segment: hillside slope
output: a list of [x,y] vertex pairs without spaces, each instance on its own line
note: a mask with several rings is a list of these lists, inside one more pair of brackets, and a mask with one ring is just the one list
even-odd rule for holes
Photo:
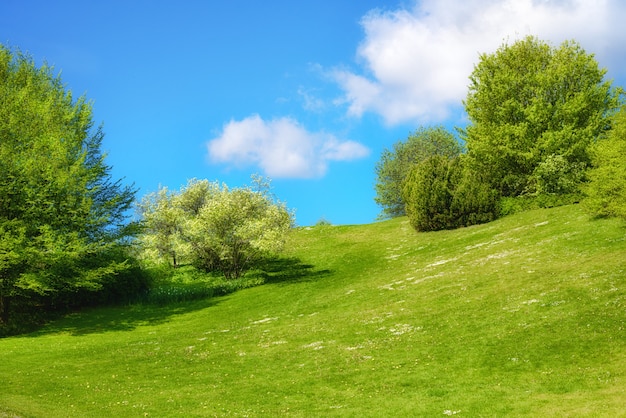
[[163,308],[141,306],[104,309],[72,315],[33,335],[0,340],[0,408],[22,416],[437,416],[626,416],[626,227],[617,220],[591,220],[576,206],[527,212],[484,225],[452,231],[416,234],[404,218],[370,225],[302,228],[292,234],[286,259],[275,264],[264,285],[224,297]]

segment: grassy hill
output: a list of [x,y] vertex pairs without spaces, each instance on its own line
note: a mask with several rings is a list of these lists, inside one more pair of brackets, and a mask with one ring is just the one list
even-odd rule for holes
[[0,339],[0,416],[76,417],[131,416],[360,416],[626,416],[626,227],[618,220],[591,220],[576,206],[521,213],[489,224],[452,231],[416,234],[404,218],[361,226],[325,226],[297,229],[290,238],[287,258],[273,265],[264,285],[222,297],[164,307],[140,306],[101,309],[74,314],[30,335]]

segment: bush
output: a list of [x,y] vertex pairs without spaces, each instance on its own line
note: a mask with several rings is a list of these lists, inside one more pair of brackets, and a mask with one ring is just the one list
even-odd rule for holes
[[458,156],[462,152],[462,147],[456,137],[443,127],[420,127],[404,141],[399,141],[394,144],[392,150],[385,149],[375,169],[377,179],[375,186],[376,193],[375,202],[383,208],[380,218],[391,218],[405,215],[405,201],[403,197],[403,189],[406,178],[414,165],[420,163],[433,156],[439,156],[450,158]]
[[561,155],[556,155],[552,154],[545,158],[536,168],[532,177],[534,181],[534,191],[539,195],[545,195],[558,194],[562,195],[573,194],[579,191],[579,188],[585,176],[585,164],[578,162],[569,162],[566,158]]
[[461,176],[455,180],[459,181],[453,189],[453,197],[451,211],[451,215],[455,221],[455,227],[462,227],[490,222],[496,219],[499,215],[500,209],[500,193],[491,187],[482,175],[476,171],[458,164],[457,170]]
[[328,226],[332,226],[332,223],[329,221],[324,217],[322,217],[316,222],[314,226],[319,227]]
[[98,259],[91,262],[98,263],[106,262],[119,265],[114,271],[106,275],[100,274],[101,278],[97,287],[66,287],[49,294],[41,294],[37,292],[25,290],[13,298],[10,308],[10,321],[0,325],[0,336],[23,333],[33,329],[60,315],[86,307],[93,307],[105,305],[116,305],[132,303],[142,298],[149,290],[152,284],[152,278],[148,270],[144,269],[128,250],[126,246],[117,246],[102,254],[98,254]]
[[119,246],[98,257],[106,258],[109,263],[114,263],[120,266],[113,272],[103,277],[98,287],[76,289],[68,288],[44,299],[50,310],[63,312],[69,310],[84,307],[90,307],[102,305],[113,305],[130,303],[150,288],[152,282],[149,275],[140,265],[126,246]]
[[603,217],[620,217],[626,220],[626,106],[615,117],[612,128],[607,138],[600,141],[592,148],[592,161],[593,167],[589,173],[589,182],[586,186],[585,190],[587,197],[584,202],[586,208],[592,215]]
[[447,157],[435,156],[427,159],[413,168],[410,172],[405,182],[404,197],[406,208],[406,213],[413,227],[419,231],[429,231],[450,228],[450,212],[452,201],[452,193],[450,189],[450,165],[450,161]]
[[434,156],[415,166],[411,171],[405,183],[404,196],[406,203],[406,212],[413,227],[419,231],[429,231],[455,228],[492,221],[498,216],[499,194],[488,185],[478,173],[465,166],[461,157],[451,159],[440,156]]

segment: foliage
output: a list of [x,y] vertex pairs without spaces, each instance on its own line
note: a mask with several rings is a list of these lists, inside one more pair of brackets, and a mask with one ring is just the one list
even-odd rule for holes
[[449,158],[438,156],[428,158],[420,164],[416,164],[409,174],[405,182],[404,193],[404,199],[406,203],[406,212],[412,226],[419,231],[429,231],[450,228],[452,195],[451,187],[454,182],[456,164],[452,163]]
[[570,193],[579,186],[584,171],[590,162],[588,146],[603,136],[610,127],[610,116],[618,108],[621,93],[604,80],[606,70],[600,69],[592,54],[587,54],[576,42],[564,42],[556,49],[533,37],[528,37],[511,45],[504,44],[494,54],[483,54],[471,75],[468,95],[464,104],[470,120],[464,135],[469,155],[490,177],[490,181],[506,196],[541,193]]
[[382,206],[381,218],[391,218],[405,215],[405,202],[403,198],[404,181],[412,167],[416,164],[432,156],[441,156],[449,158],[459,155],[463,149],[453,134],[442,127],[438,127],[422,127],[409,135],[405,142],[399,141],[394,144],[392,150],[386,149],[382,152],[381,157],[376,166],[376,172],[377,180],[375,185],[376,195],[375,200],[378,205]]
[[549,208],[580,203],[581,199],[581,193],[574,193],[572,194],[547,194],[525,195],[513,197],[504,197],[500,199],[499,204],[500,209],[499,216],[507,216],[522,212],[545,208]]
[[532,186],[538,195],[545,194],[557,194],[561,195],[577,193],[580,185],[583,181],[585,177],[585,164],[580,162],[576,163],[569,162],[561,155],[549,155],[537,165],[531,178],[536,183]]
[[452,229],[492,221],[497,217],[499,194],[488,185],[478,173],[470,169],[461,157],[449,158],[438,156],[433,156],[414,166],[405,181],[404,196],[406,203],[406,212],[413,227],[419,231],[429,231],[445,229]]
[[0,45],[0,322],[8,322],[11,302],[20,297],[61,293],[70,294],[81,289],[97,290],[110,278],[129,268],[127,260],[106,255],[115,251],[123,240],[133,235],[135,226],[125,223],[126,213],[134,198],[134,190],[112,179],[100,149],[104,135],[101,129],[93,129],[91,104],[82,96],[76,100],[47,65],[37,68],[31,58]]
[[617,216],[626,219],[626,106],[615,116],[613,128],[606,139],[600,141],[592,148],[592,157],[593,167],[589,173],[589,182],[585,189],[587,196],[584,202],[589,211],[596,216]]
[[184,259],[188,251],[181,239],[181,231],[183,219],[183,213],[177,202],[177,193],[171,192],[165,186],[156,192],[144,196],[138,206],[143,222],[143,230],[140,239],[144,259],[167,259],[175,267],[179,266],[180,259]]
[[275,254],[282,248],[286,234],[293,224],[293,217],[284,204],[273,199],[269,192],[269,183],[256,176],[254,187],[229,188],[216,182],[212,183],[207,180],[192,180],[179,192],[169,192],[165,188],[143,199],[140,208],[145,224],[145,231],[139,239],[146,258],[169,258],[176,267],[181,259],[208,271],[220,271],[229,279],[237,278],[267,255]]
[[453,218],[453,224],[455,228],[480,224],[490,222],[496,219],[499,215],[500,201],[501,197],[499,192],[493,188],[485,179],[483,173],[476,170],[466,163],[466,159],[460,158],[458,165],[461,167],[456,167],[457,173],[456,182],[453,186],[453,197],[450,211]]

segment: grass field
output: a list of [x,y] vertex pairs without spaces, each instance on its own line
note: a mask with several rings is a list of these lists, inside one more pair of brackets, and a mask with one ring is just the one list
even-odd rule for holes
[[618,220],[590,220],[577,205],[522,213],[484,225],[450,231],[416,234],[405,219],[355,226],[323,226],[294,230],[284,259],[269,265],[264,284],[224,296],[165,306],[139,305],[92,310],[69,315],[30,335],[0,339],[0,417],[285,416],[303,417],[318,416],[374,417],[389,416],[626,416],[626,225]]

